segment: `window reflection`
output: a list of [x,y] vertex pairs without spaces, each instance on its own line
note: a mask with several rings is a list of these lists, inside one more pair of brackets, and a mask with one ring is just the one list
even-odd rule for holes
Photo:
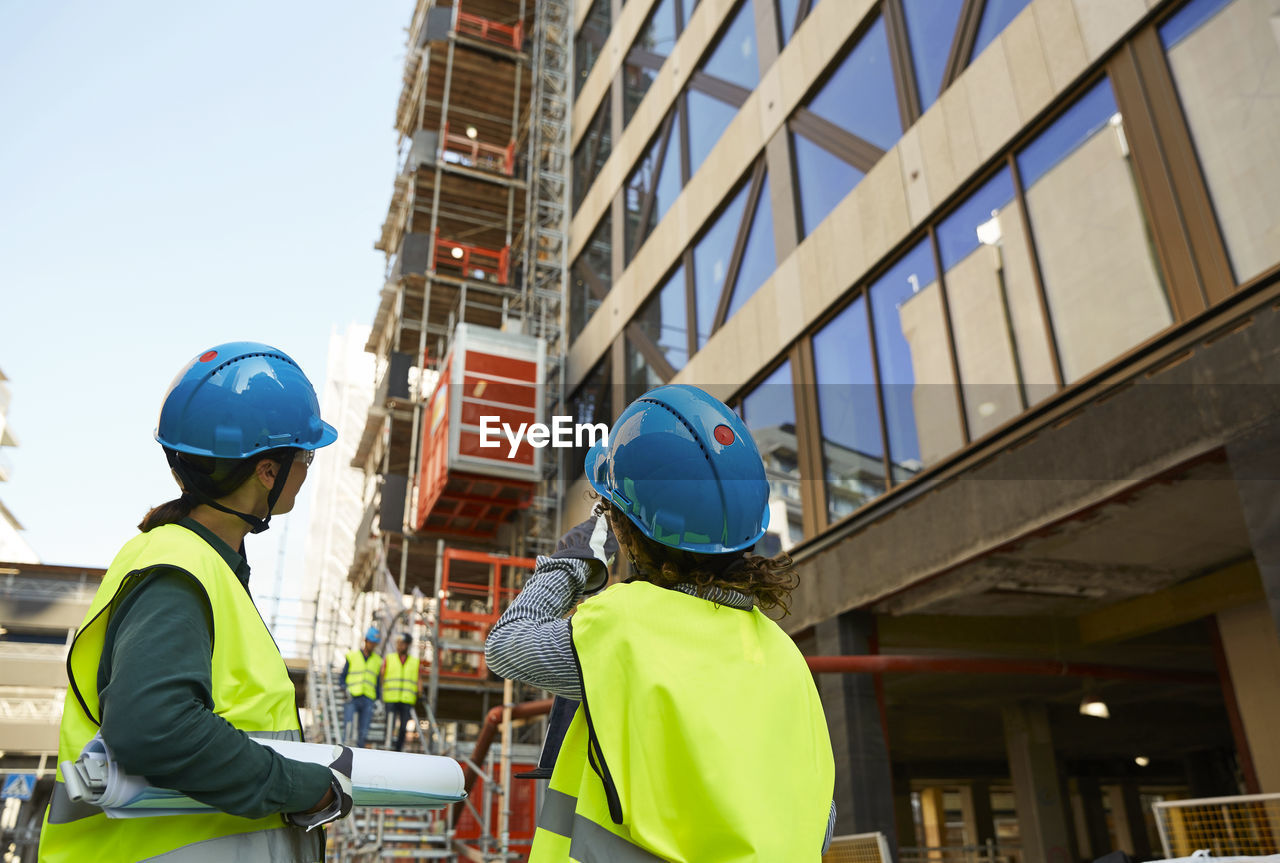
[[612,282],[612,225],[611,214],[607,211],[571,269],[570,311],[570,340],[576,339],[611,288]]
[[607,96],[591,121],[587,132],[583,137],[573,155],[573,194],[572,209],[576,212],[595,177],[606,162],[611,151],[611,101]]
[[773,273],[776,263],[771,203],[767,174],[762,180],[755,211],[743,254],[734,283],[726,317],[732,317]]
[[885,491],[884,453],[865,299],[861,296],[812,337],[821,431],[828,518],[832,521],[842,518]]
[[700,0],[678,0],[681,5],[681,28],[687,27],[693,11]]
[[684,367],[688,357],[687,304],[685,270],[680,265],[663,285],[638,311],[627,333],[626,399],[628,403],[650,389],[663,383],[667,378],[662,372],[675,373]]
[[1280,173],[1275,164],[1280,134],[1280,8],[1276,4],[1241,0],[1194,0],[1168,20],[1159,31],[1237,282],[1245,282],[1280,262]]
[[903,133],[883,17],[878,17],[822,89],[808,105],[810,111],[883,150],[891,148]]
[[802,235],[807,236],[854,187],[863,177],[865,173],[796,132],[792,138],[797,185],[802,221]]
[[690,162],[689,175],[693,175],[705,160],[737,112],[737,107],[691,88],[687,93],[690,149]]
[[624,116],[624,127],[629,124],[644,96],[656,78],[663,61],[673,49],[677,39],[675,0],[660,0],[654,8],[631,48],[623,68]]
[[981,20],[970,59],[976,58],[1012,21],[1031,0],[986,0]]
[[[569,400],[569,408],[576,424],[593,424],[602,423],[611,426],[615,418],[612,392],[610,352],[606,351],[605,356],[587,376]],[[590,447],[585,445],[568,450],[566,455],[567,479],[570,483],[584,474],[584,459]]]
[[659,132],[628,180],[625,190],[624,203],[626,211],[624,263],[629,263],[645,239],[666,213],[682,189],[679,148],[679,113],[677,109],[660,128]]
[[781,38],[780,45],[785,46],[790,40],[799,25],[808,15],[817,4],[819,0],[777,0],[777,7],[778,21]]
[[593,0],[590,10],[575,39],[574,48],[575,72],[573,95],[577,94],[586,80],[598,57],[608,36],[611,26],[610,0]]
[[938,225],[936,235],[941,258],[970,437],[975,439],[1053,393],[1056,389],[1051,355],[1021,217],[1016,202],[1012,177],[1006,168],[989,180]]
[[735,195],[733,199],[694,247],[693,255],[695,279],[697,344],[699,348],[709,339],[719,301],[724,288],[739,226],[742,219],[748,188],[745,184]]
[[[793,388],[789,362],[785,362],[742,400],[741,414],[760,452],[770,490],[770,518],[768,533],[777,538],[778,550],[786,551],[803,537],[802,508]],[[757,548],[758,553],[770,553],[768,534]]]
[[704,73],[749,90],[754,89],[759,79],[759,70],[751,0],[747,0],[740,5],[733,20],[702,67]]
[[939,96],[947,62],[965,0],[902,0],[920,104],[921,112],[927,110]]
[[927,238],[905,255],[870,287],[870,298],[893,480],[902,482],[963,444],[943,306],[930,245]]
[[1103,79],[1016,156],[1065,382],[1074,381],[1173,323],[1170,308],[1152,248],[1151,237],[1137,196],[1124,126],[1107,79]]

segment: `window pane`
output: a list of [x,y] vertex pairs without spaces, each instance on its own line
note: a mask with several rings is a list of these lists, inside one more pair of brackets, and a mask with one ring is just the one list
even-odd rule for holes
[[575,84],[573,92],[575,97],[588,76],[602,49],[611,27],[610,0],[594,0],[585,20],[575,39]]
[[865,175],[858,169],[799,134],[793,134],[792,138],[798,190],[802,220],[802,235],[807,236],[854,187]]
[[690,152],[689,176],[693,176],[706,158],[737,112],[737,108],[690,88],[687,93]]
[[903,0],[904,10],[922,112],[930,107],[940,94],[942,81],[964,0]]
[[[778,21],[781,33],[781,45],[785,46],[790,40],[798,26],[797,16],[801,6],[802,0],[778,0],[777,4],[778,14]],[[808,7],[805,11],[805,17],[813,11],[819,0],[810,0]]]
[[[770,514],[768,533],[777,537],[778,551],[787,550],[803,537],[801,496],[793,389],[789,362],[785,362],[743,399],[741,414],[761,454],[770,488],[769,502]],[[767,534],[756,549],[759,554],[776,553],[769,545],[769,538]]]
[[1106,78],[1072,106],[1016,158],[1024,183],[1027,208],[1065,381],[1071,383],[1171,324],[1170,308],[1153,254],[1148,226],[1137,197],[1123,124]]
[[919,243],[869,288],[894,482],[903,481],[963,444],[942,301],[928,239]]
[[1056,391],[1051,355],[1020,214],[1014,200],[1014,187],[1007,168],[987,182],[938,226],[936,234],[941,256],[970,437],[976,439]]
[[[678,144],[678,135],[674,127],[668,139],[661,167],[661,173],[655,177],[654,173],[658,167],[658,155],[663,142],[661,133],[651,145],[647,154],[638,165],[628,181],[624,200],[627,214],[624,263],[629,263],[640,245],[662,218],[681,191]],[[641,224],[642,211],[646,196],[653,189],[654,198],[646,220]]]
[[769,183],[767,173],[761,184],[761,190],[727,313],[727,318],[732,317],[774,271],[776,265]]
[[612,278],[611,214],[607,211],[572,268],[570,300],[570,340],[576,339],[611,288]]
[[[603,423],[611,426],[615,418],[612,391],[610,351],[606,351],[604,357],[587,376],[581,385],[569,399],[569,408],[576,424],[590,424]],[[590,447],[586,445],[569,449],[566,454],[566,473],[568,482],[572,482],[584,474],[584,460]]]
[[660,0],[633,44],[623,71],[624,99],[624,127],[629,124],[636,110],[658,73],[662,59],[669,55],[677,39],[675,12],[675,0]]
[[996,39],[999,35],[1027,4],[1030,0],[987,0],[970,59],[976,58],[986,46]]
[[573,212],[576,213],[592,182],[607,159],[611,151],[611,100],[606,96],[602,105],[597,112],[573,156]]
[[[653,297],[644,304],[633,319],[638,328],[677,373],[683,368],[688,359],[687,336],[687,305],[684,267],[680,265]],[[629,331],[627,342],[627,402],[632,401],[649,389],[663,383],[662,378],[652,367],[645,353],[633,341]]]
[[724,34],[703,66],[702,72],[750,90],[758,84],[759,72],[751,0],[746,0],[740,6],[732,23]]
[[1274,2],[1196,0],[1160,28],[1170,66],[1237,281],[1242,283],[1280,262],[1280,169],[1276,167],[1280,146],[1280,52],[1280,6]]
[[681,15],[682,16],[681,29],[687,26],[693,11],[698,4],[698,0],[680,0],[682,6]]
[[884,454],[869,333],[864,299],[860,297],[812,337],[819,407],[828,516],[832,522],[844,517],[885,490]]
[[878,18],[841,64],[833,76],[808,106],[811,111],[886,151],[903,135],[883,18]]
[[745,204],[747,189],[745,184],[738,192],[713,225],[697,243],[693,251],[696,301],[697,343],[699,349],[709,339],[715,315],[723,288]]

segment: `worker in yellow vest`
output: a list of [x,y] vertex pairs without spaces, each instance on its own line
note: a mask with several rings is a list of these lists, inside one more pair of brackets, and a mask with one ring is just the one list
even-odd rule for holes
[[396,652],[387,656],[383,666],[383,682],[382,686],[383,700],[387,708],[388,723],[396,721],[395,736],[395,750],[403,751],[407,730],[407,724],[418,698],[419,690],[419,658],[408,656],[413,638],[407,634],[401,634],[398,639]]
[[380,677],[382,658],[375,650],[380,641],[380,633],[376,627],[370,627],[366,632],[362,648],[348,651],[342,673],[349,698],[344,708],[343,728],[349,744],[352,739],[351,725],[353,718],[357,718],[355,745],[363,748],[366,744],[375,701],[381,694],[381,682]]
[[272,517],[291,511],[316,449],[334,442],[338,433],[321,419],[314,388],[294,361],[277,349],[258,343],[236,341],[198,353],[174,379],[164,400],[155,436],[182,491],[181,497],[152,509],[110,565],[71,646],[67,662],[69,682],[59,733],[58,762],[75,761],[94,736],[100,736],[122,770],[216,807],[219,813],[112,819],[82,799],[72,799],[60,768],[41,834],[39,860],[49,863],[240,860],[318,862],[324,857],[324,832],[311,829],[351,812],[350,750],[329,766],[292,761],[251,740],[252,736],[302,740],[295,690],[279,652],[250,596],[243,537],[266,529]]
[[[534,573],[487,637],[486,658],[493,671],[579,702],[560,745],[534,839],[529,863],[617,860],[681,863],[817,863],[829,843],[834,821],[834,760],[822,705],[804,658],[791,639],[762,610],[785,609],[796,580],[788,555],[766,558],[749,552],[767,531],[769,490],[758,449],[742,420],[722,403],[691,385],[668,385],[651,390],[621,413],[605,444],[595,445],[586,456],[585,475],[600,497],[593,517],[566,534],[552,556],[539,558]],[[631,562],[632,577],[578,603],[604,586],[614,550],[620,546]]]

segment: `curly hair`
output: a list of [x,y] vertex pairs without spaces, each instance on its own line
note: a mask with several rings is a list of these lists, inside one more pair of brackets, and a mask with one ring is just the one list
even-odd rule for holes
[[748,552],[734,552],[726,554],[705,554],[689,552],[660,544],[644,535],[623,512],[610,502],[599,500],[593,514],[607,514],[619,546],[629,554],[635,577],[668,589],[682,583],[694,585],[701,596],[710,588],[733,590],[750,596],[761,610],[781,609],[782,617],[789,613],[790,594],[799,584],[793,561],[786,552],[770,558]]

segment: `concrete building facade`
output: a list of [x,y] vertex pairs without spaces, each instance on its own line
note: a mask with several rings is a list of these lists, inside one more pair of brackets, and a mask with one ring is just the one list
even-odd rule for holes
[[[1273,151],[1280,129],[1280,4],[1274,0],[580,0],[576,8],[568,390],[577,422],[609,422],[643,390],[665,381],[697,384],[738,407],[766,453],[780,543],[802,564],[787,628],[808,655],[881,654],[956,662],[962,670],[819,676],[837,758],[838,834],[880,830],[901,847],[999,843],[1030,863],[1152,851],[1151,802],[1176,797],[1280,790],[1280,564],[1277,407],[1280,400],[1280,177]],[[564,523],[584,517],[590,505],[576,452]],[[1014,658],[1060,664],[1054,676],[1011,672]],[[1080,714],[1085,697],[1106,701],[1109,719]]]

